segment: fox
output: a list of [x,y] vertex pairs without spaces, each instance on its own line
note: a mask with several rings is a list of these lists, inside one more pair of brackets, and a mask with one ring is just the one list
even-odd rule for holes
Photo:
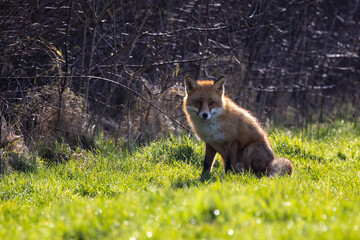
[[185,84],[185,94],[183,104],[183,108],[187,121],[194,132],[199,138],[205,142],[205,156],[203,166],[202,175],[209,174],[212,170],[215,161],[215,157],[218,152],[221,156],[225,172],[244,173],[253,172],[257,175],[271,177],[287,175],[292,175],[294,170],[294,164],[288,158],[275,158],[274,152],[269,141],[267,134],[258,121],[250,112],[242,108],[225,95],[225,89],[226,77],[222,76],[216,80],[196,80],[191,76],[185,76],[184,80]]

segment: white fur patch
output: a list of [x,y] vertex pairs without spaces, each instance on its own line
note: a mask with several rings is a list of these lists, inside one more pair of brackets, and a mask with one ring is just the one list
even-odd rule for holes
[[204,123],[201,128],[201,131],[198,131],[198,132],[200,136],[204,141],[209,143],[214,142],[221,142],[225,140],[225,137],[223,133],[222,132],[222,124],[221,124],[216,121],[211,121],[211,119],[209,120],[205,120]]
[[209,112],[204,112],[202,111],[198,113],[198,116],[201,118],[205,118],[203,117],[204,115],[202,114],[206,113],[207,115],[206,119],[208,120],[213,117],[214,118],[219,116],[219,114],[220,116],[222,112],[222,108],[214,108]]
[[225,140],[225,136],[222,129],[223,125],[222,123],[217,120],[218,116],[220,116],[222,112],[222,108],[216,108],[211,110],[211,118],[207,119],[205,119],[201,117],[196,114],[195,115],[191,115],[193,126],[195,129],[197,133],[198,137],[208,144],[209,144],[218,152],[223,152],[223,149],[220,149],[220,147]]
[[222,114],[223,110],[222,108],[214,108],[211,110],[211,114],[215,117],[220,116]]
[[189,113],[189,114],[193,113],[197,113],[199,110],[199,109],[193,106],[186,106],[187,110]]
[[198,115],[200,118],[204,118],[203,115],[205,113],[207,114],[207,117],[204,119],[210,119],[211,117],[211,113],[208,112],[199,112]]

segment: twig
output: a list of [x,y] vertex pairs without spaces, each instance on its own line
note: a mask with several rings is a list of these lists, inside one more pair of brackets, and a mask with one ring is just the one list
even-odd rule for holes
[[[1,144],[2,130],[2,111],[0,111],[0,165],[2,162],[1,158],[2,154],[2,144],[1,146],[2,142]],[[1,164],[0,166],[1,167]],[[1,172],[1,169],[0,170]]]
[[[132,68],[142,68],[140,67],[148,68],[158,66],[175,64],[176,63],[189,63],[194,62],[211,59],[216,57],[217,55],[212,54],[212,55],[196,58],[187,59],[183,60],[166,61],[162,61],[156,62],[152,64],[147,65],[141,64],[128,64],[122,63],[115,65],[123,67],[121,66]],[[98,65],[101,67],[110,67],[114,65],[112,65]]]
[[[68,55],[68,34],[70,27],[71,19],[71,15],[73,7],[73,0],[71,0],[70,3],[70,7],[68,15],[68,20],[65,33],[65,64],[65,69],[67,75],[69,72]],[[66,81],[65,79],[64,82]]]
[[180,29],[175,30],[170,32],[165,32],[153,33],[146,31],[142,33],[142,35],[155,36],[167,36],[169,37],[176,33],[182,32],[193,31],[206,32],[220,30],[227,28],[229,27],[227,26],[221,26],[217,27],[205,27],[207,28],[201,27],[188,27]]
[[192,132],[192,131],[180,123],[172,117],[166,113],[158,107],[151,102],[149,101],[139,93],[123,84],[117,82],[110,79],[105,78],[101,77],[93,76],[79,76],[77,77],[87,78],[92,79],[90,78],[98,79],[104,81],[106,81],[119,86],[124,89],[134,94],[150,105],[158,111],[167,117],[181,127],[186,130],[190,132]]

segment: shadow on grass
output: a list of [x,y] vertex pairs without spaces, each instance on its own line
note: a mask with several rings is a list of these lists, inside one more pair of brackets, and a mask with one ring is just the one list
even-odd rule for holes
[[206,185],[212,183],[220,181],[222,181],[222,179],[217,176],[213,174],[209,173],[210,174],[203,174],[198,177],[200,178],[186,179],[182,179],[180,178],[174,181],[171,185],[172,188],[175,189],[181,189],[193,187],[198,187],[202,185]]

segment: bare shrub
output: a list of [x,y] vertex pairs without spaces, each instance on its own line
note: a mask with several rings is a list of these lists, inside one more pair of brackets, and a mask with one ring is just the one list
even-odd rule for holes
[[84,147],[89,147],[90,141],[90,136],[86,130],[88,121],[88,116],[85,112],[83,99],[81,97],[77,96],[67,87],[61,95],[60,94],[59,87],[55,85],[48,85],[41,88],[40,91],[31,91],[27,96],[22,106],[21,117],[23,124],[29,127],[24,131],[28,132],[32,139],[40,138],[42,140],[52,141],[64,138],[65,141],[73,145],[79,140],[84,140]]
[[[124,120],[125,124],[120,125],[120,130],[116,137],[122,137],[122,140],[132,140],[133,142],[140,143],[150,140],[160,138],[171,133],[178,133],[183,130],[179,124],[178,120],[182,118],[183,113],[182,109],[183,87],[181,84],[173,84],[169,87],[166,86],[162,88],[160,85],[150,85],[145,78],[141,78],[143,85],[143,87],[139,89],[139,93],[150,102],[167,114],[165,115],[151,105],[150,104],[132,96],[127,100],[130,101],[130,107],[128,104],[126,110],[129,111]],[[169,116],[177,120],[177,122],[175,122],[169,118]],[[179,123],[185,124],[184,120]]]
[[34,160],[34,156],[28,156],[29,150],[33,150],[38,153],[40,157],[47,159],[53,162],[57,162],[69,159],[71,150],[77,147],[86,148],[91,148],[93,145],[92,130],[89,126],[89,117],[85,110],[83,98],[76,95],[67,87],[62,91],[59,83],[55,81],[49,85],[46,85],[29,90],[27,94],[8,116],[9,121],[2,117],[1,136],[0,146],[3,150],[1,158],[2,159],[1,172],[7,172],[16,169],[24,168],[24,164],[31,165]]
[[[88,126],[89,118],[85,111],[85,106],[83,98],[74,94],[69,88],[65,88],[64,91],[60,91],[60,85],[56,81],[53,84],[44,86],[30,91],[20,106],[19,117],[22,128],[22,132],[26,134],[29,143],[33,143],[34,147],[41,153],[47,152],[40,149],[43,147],[48,149],[55,148],[56,143],[63,142],[71,147],[79,146],[83,148],[90,148],[93,143],[90,126]],[[57,154],[44,154],[45,157],[55,155]],[[58,159],[58,157],[53,158]]]

